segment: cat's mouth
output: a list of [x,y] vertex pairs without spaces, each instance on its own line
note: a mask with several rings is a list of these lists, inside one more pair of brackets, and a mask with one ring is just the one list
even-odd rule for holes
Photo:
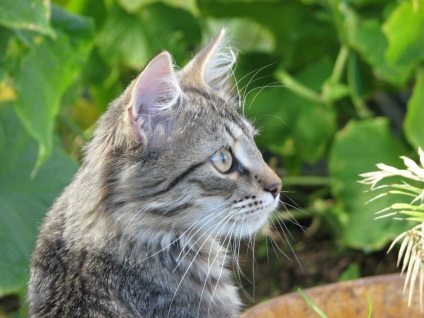
[[275,198],[270,195],[266,195],[258,197],[255,196],[247,197],[243,200],[234,204],[232,208],[233,219],[237,221],[241,219],[246,221],[250,218],[253,218],[253,221],[256,220],[265,222],[268,218],[269,214],[277,208],[279,200],[279,195]]
[[227,212],[216,218],[212,217],[213,221],[209,218],[205,218],[204,222],[200,222],[202,227],[207,228],[218,236],[226,238],[230,236],[234,238],[241,238],[249,236],[258,231],[262,226],[266,224],[271,213],[277,208],[279,200],[279,194],[274,199],[274,196],[268,193],[258,196],[246,196],[233,202],[228,212]]
[[247,196],[243,199],[235,202],[232,207],[233,214],[238,216],[240,215],[244,215],[256,213],[268,213],[273,211],[277,207],[279,199],[279,195],[275,198],[269,195],[265,195],[260,197],[252,196]]

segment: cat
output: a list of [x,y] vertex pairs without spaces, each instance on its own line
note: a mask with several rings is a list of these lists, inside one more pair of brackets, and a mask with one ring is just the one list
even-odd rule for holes
[[183,69],[176,71],[170,53],[163,51],[153,58],[119,98],[112,102],[99,121],[93,137],[86,147],[83,162],[72,182],[56,201],[44,220],[32,257],[28,295],[30,317],[238,317],[243,306],[227,265],[232,261],[227,248],[231,242],[252,236],[266,223],[269,216],[277,207],[282,184],[278,176],[267,166],[254,142],[256,131],[252,124],[238,112],[239,100],[231,91],[231,78],[235,56],[227,44],[226,32],[225,28],[194,57]]

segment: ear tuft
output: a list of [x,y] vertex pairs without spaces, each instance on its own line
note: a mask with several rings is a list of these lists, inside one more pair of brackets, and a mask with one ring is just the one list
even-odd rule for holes
[[227,84],[228,80],[232,74],[232,69],[234,65],[236,60],[236,56],[235,54],[228,45],[228,37],[226,37],[226,30],[222,29],[220,32],[210,44],[213,44],[204,64],[203,73],[203,80],[209,85],[215,88],[221,88]]
[[199,85],[202,84],[206,84],[216,89],[226,88],[228,81],[232,74],[232,69],[236,60],[236,56],[235,54],[228,45],[228,36],[226,36],[226,30],[222,29],[209,44],[198,53],[182,71],[185,76],[190,77],[192,81]]
[[[139,76],[133,88],[132,95],[132,105],[129,111],[136,137],[139,142],[144,141],[146,143],[148,138],[152,136],[157,126],[166,125],[173,117],[178,112],[182,102],[182,92],[174,72],[174,67],[171,55],[167,52],[162,52],[152,59]],[[158,131],[166,130],[163,126]]]

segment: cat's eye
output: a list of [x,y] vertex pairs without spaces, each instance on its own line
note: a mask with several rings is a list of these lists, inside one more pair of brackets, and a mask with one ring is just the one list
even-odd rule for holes
[[215,154],[211,156],[211,161],[214,166],[218,171],[222,173],[226,173],[231,169],[233,161],[233,158],[231,152],[227,149],[220,149],[220,150],[215,153]]

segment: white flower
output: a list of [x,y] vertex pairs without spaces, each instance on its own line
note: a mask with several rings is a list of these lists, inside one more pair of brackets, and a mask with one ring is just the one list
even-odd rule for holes
[[390,194],[399,194],[414,198],[410,204],[402,203],[396,203],[376,213],[383,215],[379,217],[392,217],[412,221],[421,223],[408,231],[402,233],[395,239],[390,247],[388,252],[392,249],[395,244],[403,239],[398,256],[398,266],[402,261],[402,273],[406,272],[404,291],[409,287],[409,305],[410,305],[417,279],[419,278],[420,301],[421,311],[423,311],[424,281],[424,188],[413,186],[403,181],[403,184],[385,184],[377,187],[377,183],[388,177],[398,176],[412,180],[424,182],[424,151],[419,147],[418,152],[420,159],[420,165],[411,159],[404,156],[401,157],[407,169],[400,169],[380,163],[376,165],[379,171],[364,173],[359,176],[365,178],[359,182],[371,185],[371,190],[376,190],[385,188],[389,190],[376,196],[372,201]]
[[424,182],[424,151],[419,147],[418,151],[420,158],[421,167],[415,162],[411,159],[404,156],[401,157],[403,160],[407,170],[403,169],[398,169],[394,167],[381,163],[377,164],[377,168],[381,171],[370,172],[359,175],[365,179],[359,181],[364,184],[371,184],[371,189],[375,188],[376,184],[385,178],[395,176],[399,176],[418,181]]
[[388,251],[389,253],[396,243],[403,239],[398,255],[398,261],[397,265],[398,267],[402,261],[402,265],[401,274],[406,271],[406,275],[404,287],[404,294],[409,287],[409,293],[408,304],[410,307],[417,279],[419,277],[420,307],[423,312],[423,306],[422,299],[423,301],[424,283],[423,285],[424,277],[424,224],[423,222],[410,230],[401,234],[394,240]]

